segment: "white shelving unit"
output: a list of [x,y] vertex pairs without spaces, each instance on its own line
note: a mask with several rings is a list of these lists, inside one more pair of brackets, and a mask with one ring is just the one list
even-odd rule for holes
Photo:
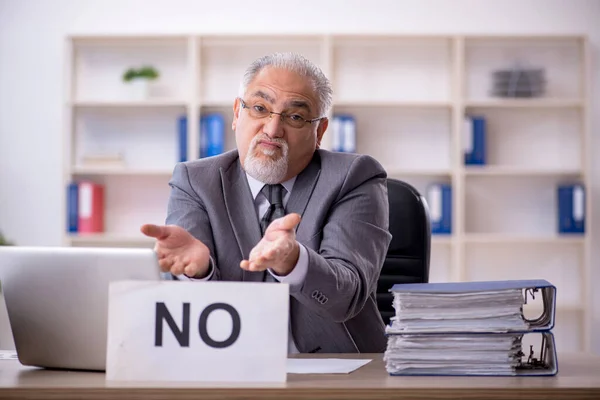
[[[221,112],[225,117],[227,150],[236,147],[231,125],[232,106],[244,68],[255,58],[276,51],[298,51],[317,63],[332,80],[335,95],[332,114],[347,113],[354,115],[357,126],[357,152],[371,154],[385,166],[390,176],[410,182],[422,192],[433,182],[451,183],[453,196],[452,235],[433,237],[430,281],[539,278],[547,279],[558,286],[557,340],[560,350],[590,350],[590,277],[591,219],[589,103],[589,60],[587,38],[576,36],[493,36],[307,35],[285,36],[186,35],[180,36],[77,36],[68,38],[64,184],[84,177],[105,184],[105,234],[65,235],[66,246],[152,246],[152,242],[138,232],[143,223],[164,223],[169,189],[167,184],[177,157],[177,117],[188,115],[188,159],[199,158],[198,118],[208,112]],[[548,86],[544,97],[528,99],[495,98],[490,95],[492,71],[517,64],[545,68]],[[569,236],[557,234],[556,184],[575,181],[586,184],[586,234]],[[463,119],[466,114],[486,116],[488,164],[479,168],[463,165]],[[152,64],[162,73],[149,98],[136,98],[120,77],[128,67]],[[82,156],[91,152],[122,153],[125,165],[101,168],[84,166]],[[331,135],[325,135],[323,147],[331,147]]]

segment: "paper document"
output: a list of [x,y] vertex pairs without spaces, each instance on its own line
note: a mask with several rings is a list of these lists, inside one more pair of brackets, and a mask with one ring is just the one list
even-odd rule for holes
[[310,359],[288,358],[287,363],[287,373],[298,374],[346,374],[354,371],[370,362],[370,359],[339,359],[335,358],[321,359]]
[[12,350],[0,350],[0,360],[16,360],[18,359],[16,351]]

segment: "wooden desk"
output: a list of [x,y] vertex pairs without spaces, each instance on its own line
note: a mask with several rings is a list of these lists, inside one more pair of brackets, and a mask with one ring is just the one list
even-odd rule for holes
[[[107,382],[103,373],[85,372],[55,371],[23,367],[16,361],[0,361],[0,398],[21,399],[73,399],[77,398],[94,399],[222,399],[226,398],[241,399],[286,399],[291,398],[314,399],[405,399],[409,398],[430,399],[528,399],[600,399],[600,357],[585,355],[566,354],[559,356],[559,375],[551,377],[390,377],[385,370],[381,354],[345,355],[350,358],[364,357],[374,359],[370,363],[351,374],[329,375],[288,375],[288,382],[284,384],[245,385],[209,384],[119,383]],[[320,357],[344,357],[344,355],[320,355]]]

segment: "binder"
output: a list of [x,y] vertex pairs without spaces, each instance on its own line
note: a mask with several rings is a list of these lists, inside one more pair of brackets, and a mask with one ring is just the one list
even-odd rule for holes
[[[484,281],[449,283],[396,284],[389,290],[395,295],[395,301],[404,301],[407,310],[397,312],[397,316],[405,311],[404,319],[417,322],[414,329],[401,329],[394,316],[386,329],[388,340],[388,348],[384,357],[388,371],[392,376],[403,375],[488,376],[552,376],[558,374],[558,361],[553,331],[555,323],[556,297],[556,286],[545,280],[509,280],[505,281]],[[519,328],[508,325],[487,330],[485,326],[495,326],[491,320],[481,316],[481,325],[469,324],[462,324],[458,318],[454,327],[444,324],[444,310],[438,310],[430,300],[443,301],[454,301],[457,308],[448,308],[452,311],[465,314],[469,320],[470,307],[460,308],[460,301],[473,301],[477,295],[477,301],[485,301],[487,295],[492,300],[488,303],[501,308],[502,304],[495,305],[492,296],[521,290],[522,296],[522,304],[527,304],[528,298],[542,297],[542,314],[534,319],[527,319],[523,313],[523,306],[520,307],[520,314],[523,324]],[[510,362],[501,361],[486,373],[486,345],[492,346],[507,340],[512,344],[510,351],[514,352]],[[524,338],[539,338],[540,345],[537,358],[533,348],[522,348]],[[421,325],[418,320],[419,306],[411,308],[415,304],[422,305],[432,313],[438,312],[438,316],[430,314],[430,319],[424,318]],[[419,345],[439,346],[446,341],[448,345],[446,350],[429,349],[425,346],[419,351]],[[473,312],[485,313],[485,309],[478,305],[473,307]],[[478,352],[484,351],[480,360],[475,360],[471,357]],[[411,361],[410,350],[415,352],[415,360]],[[501,349],[493,355],[503,354]]]
[[484,117],[478,116],[466,116],[464,122],[464,161],[465,165],[486,165],[486,121]]
[[104,185],[89,181],[83,181],[79,183],[78,202],[78,229],[80,234],[100,233],[104,231]]
[[332,151],[337,152],[341,152],[354,153],[356,150],[356,122],[354,117],[349,114],[337,114],[332,118],[333,136]]
[[200,123],[200,152],[201,158],[218,155],[224,152],[225,140],[225,136],[224,117],[219,113],[211,113],[211,114],[202,115]]
[[79,198],[79,186],[77,182],[70,182],[67,187],[67,233],[77,233],[79,230],[79,208],[78,204]]
[[187,116],[183,115],[178,118],[177,127],[178,152],[178,161],[183,162],[187,161],[188,157],[188,131]]
[[426,197],[430,212],[431,230],[431,234],[451,234],[452,230],[452,190],[451,185],[443,183],[433,183],[427,189],[427,193]]
[[558,200],[558,232],[562,234],[581,233],[585,233],[585,190],[583,184],[564,184],[558,186],[557,192]]

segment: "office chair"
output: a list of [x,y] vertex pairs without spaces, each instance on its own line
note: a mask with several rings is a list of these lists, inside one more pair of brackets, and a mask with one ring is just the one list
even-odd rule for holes
[[394,284],[409,283],[427,283],[429,279],[429,272],[431,237],[431,230],[429,210],[426,200],[414,187],[407,183],[399,180],[388,178],[387,182],[389,207],[389,228],[392,238],[379,278],[376,295],[378,307],[386,326],[395,312],[392,304],[394,296],[388,291]]

